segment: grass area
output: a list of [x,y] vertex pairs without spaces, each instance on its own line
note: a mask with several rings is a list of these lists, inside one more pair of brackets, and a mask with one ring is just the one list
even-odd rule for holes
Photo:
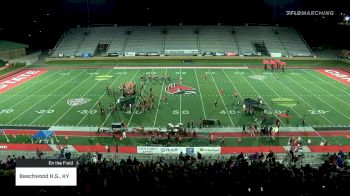
[[12,67],[8,69],[0,70],[0,76],[3,75],[4,75],[11,72],[21,68],[25,67],[26,65],[22,63],[18,64],[17,65]]
[[[240,103],[246,98],[257,99],[260,95],[264,103],[268,105],[268,122],[272,124],[278,115],[288,110],[291,117],[289,120],[282,118],[282,126],[300,126],[302,116],[306,115],[307,124],[313,127],[330,126],[328,127],[350,126],[350,104],[348,100],[350,95],[349,86],[333,80],[313,70],[296,69],[288,70],[284,73],[272,73],[257,69],[172,69],[168,68],[150,69],[135,69],[86,69],[64,70],[51,70],[39,76],[0,95],[0,125],[39,126],[80,126],[89,127],[110,126],[112,122],[119,122],[123,120],[130,127],[165,127],[169,123],[176,124],[180,122],[186,125],[187,121],[193,121],[197,127],[200,119],[220,119],[222,127],[239,127],[246,123],[254,123],[256,118],[260,118],[262,112],[255,112],[254,116],[245,115],[242,111],[242,105],[237,105],[237,101],[233,95],[234,90],[238,92]],[[115,89],[119,98],[119,87],[123,82],[136,81],[136,90],[140,89],[140,77],[144,75],[155,74],[159,76],[166,73],[172,76],[171,82],[155,81],[147,82],[143,91],[143,96],[148,96],[151,87],[155,98],[155,108],[143,113],[136,110],[125,112],[118,111],[114,113],[107,111],[105,115],[100,114],[97,104],[99,99],[107,109],[110,103],[115,103],[117,99],[107,94],[106,89],[107,85]],[[170,94],[164,90],[172,83],[176,83],[193,88],[196,94]],[[72,103],[79,98],[84,98],[85,103],[79,101],[80,105],[71,106],[67,103]],[[168,96],[168,105],[163,100],[164,94]],[[218,106],[214,108],[214,101],[217,100]],[[219,93],[222,88],[223,93]]]
[[[251,66],[249,65],[261,66],[262,59],[197,59],[192,57],[192,58],[187,59],[192,61],[184,63],[182,61],[186,59],[177,59],[128,59],[96,60],[84,60],[66,61],[62,60],[47,62],[44,67],[69,66],[102,66],[100,65],[109,66],[122,66],[120,65],[129,66],[161,66],[159,67],[168,66],[181,66],[179,65],[188,66]],[[335,60],[286,60],[288,66],[316,66],[320,67],[325,66],[340,66],[349,67],[350,65],[346,62]]]

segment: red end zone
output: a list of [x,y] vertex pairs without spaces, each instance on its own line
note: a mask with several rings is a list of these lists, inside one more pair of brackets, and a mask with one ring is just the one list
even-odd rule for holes
[[36,69],[34,70],[25,70],[20,72],[16,74],[0,80],[0,94],[5,92],[19,85],[36,77],[37,76],[42,74],[46,72],[47,70]]
[[350,86],[350,73],[337,69],[317,69],[315,70],[333,79],[343,83],[349,86]]

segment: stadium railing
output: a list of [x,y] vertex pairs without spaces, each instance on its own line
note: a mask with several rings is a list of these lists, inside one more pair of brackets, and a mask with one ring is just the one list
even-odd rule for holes
[[63,39],[66,34],[66,30],[65,33],[64,31],[60,38],[55,45],[53,49],[49,49],[49,55],[51,55],[56,49],[60,43],[62,39]]

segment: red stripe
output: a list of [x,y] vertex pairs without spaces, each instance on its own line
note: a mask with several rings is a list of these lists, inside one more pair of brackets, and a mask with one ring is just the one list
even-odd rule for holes
[[106,148],[104,147],[106,146],[98,145],[91,146],[83,145],[71,145],[79,152],[107,152]]
[[42,151],[52,151],[52,149],[49,145],[45,144],[0,144],[0,150],[11,150],[11,151],[15,150],[24,151],[36,151],[38,149]]
[[[325,137],[334,136],[346,136],[350,135],[350,131],[344,130],[341,130],[337,131],[317,131],[307,132],[309,131],[303,132],[283,132],[283,131],[278,133],[277,137],[283,137],[302,136],[312,136],[317,137],[320,135]],[[213,133],[209,133],[209,135],[213,135],[216,137],[223,137],[221,136],[230,137],[242,137],[240,138],[250,137],[250,134],[248,133],[227,132],[226,132],[217,132]]]
[[37,133],[39,131],[37,130],[4,130],[6,134],[12,135],[13,134],[19,135],[17,134],[26,135],[33,135]]
[[262,152],[265,153],[270,151],[270,150],[275,153],[282,153],[286,152],[283,146],[262,146],[256,147],[250,146],[246,146],[244,147],[221,147],[221,154],[231,154],[248,153],[253,153],[258,152],[258,153]]
[[327,152],[339,152],[341,150],[344,152],[350,152],[350,146],[308,146],[308,148],[309,148],[311,152],[320,152],[318,153]]
[[136,154],[137,152],[137,147],[135,146],[118,146],[118,153],[131,154]]
[[350,86],[350,74],[347,72],[343,71],[339,69],[317,69],[315,70],[333,79],[342,83]]

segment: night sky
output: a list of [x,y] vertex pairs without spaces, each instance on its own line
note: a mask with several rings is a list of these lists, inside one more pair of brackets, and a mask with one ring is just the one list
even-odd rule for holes
[[[307,41],[313,44],[318,44],[319,36],[344,34],[349,29],[335,25],[344,18],[339,13],[345,13],[350,15],[350,0],[334,0],[330,1],[310,0],[225,0],[218,1],[212,0],[201,1],[197,0],[177,0],[173,1],[147,0],[31,0],[2,0],[0,8],[0,39],[5,39],[29,44],[33,48],[47,49],[53,47],[58,39],[67,28],[78,25],[101,24],[136,25],[146,25],[150,23],[153,25],[177,25],[181,22],[184,25],[215,25],[219,23],[223,25],[244,25],[245,23],[260,24],[270,24],[277,23],[281,26],[293,26],[302,32]],[[286,10],[327,10],[336,12],[334,16],[286,16]],[[324,40],[332,44],[337,39]],[[315,36],[313,32],[322,32],[321,35]],[[274,13],[274,1],[275,3],[275,17],[273,17]]]

